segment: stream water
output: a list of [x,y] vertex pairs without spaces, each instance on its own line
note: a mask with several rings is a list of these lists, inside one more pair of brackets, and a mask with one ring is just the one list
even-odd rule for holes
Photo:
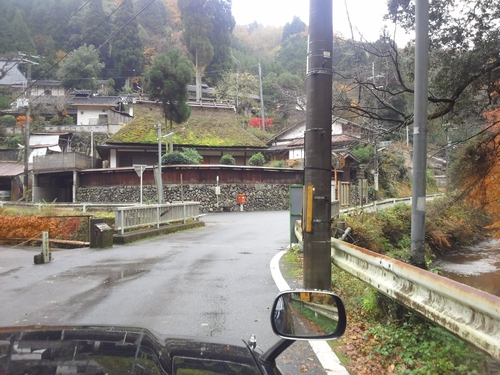
[[489,239],[473,246],[459,249],[449,252],[440,259],[432,265],[440,268],[440,274],[451,279],[500,297],[500,239]]

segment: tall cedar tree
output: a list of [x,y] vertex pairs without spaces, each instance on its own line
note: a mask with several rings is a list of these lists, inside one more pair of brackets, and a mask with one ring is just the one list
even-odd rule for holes
[[230,44],[230,36],[234,27],[235,22],[231,12],[232,0],[179,0],[178,2],[184,28],[184,36],[186,45],[194,58],[196,69],[196,74],[197,100],[201,100],[201,90],[202,72],[204,68],[212,64],[211,69],[218,71],[213,78],[216,80],[220,77],[220,70],[229,68],[231,63],[229,50]]
[[22,11],[20,9],[16,9],[14,17],[10,23],[11,32],[13,45],[12,46],[13,50],[30,54],[35,53],[34,43],[30,35],[30,31],[23,19]]
[[142,52],[142,43],[139,37],[139,30],[137,21],[133,19],[135,14],[132,1],[122,0],[122,5],[116,13],[115,18],[115,27],[117,30],[126,24],[121,30],[113,39],[111,47],[111,71],[107,74],[115,80],[116,87],[120,88],[124,86],[128,78],[138,76],[142,73],[144,65],[144,56]]
[[171,132],[173,128],[173,122],[179,124],[186,121],[190,117],[191,109],[187,103],[189,96],[187,86],[190,82],[192,78],[193,65],[186,57],[181,55],[178,51],[172,49],[163,54],[157,55],[154,59],[152,66],[146,72],[145,77],[145,81],[147,88],[147,92],[150,98],[161,101],[163,114],[165,119],[165,123],[169,122]]
[[202,70],[212,61],[214,54],[214,48],[211,43],[210,36],[213,30],[212,18],[215,12],[214,4],[214,0],[179,0],[178,5],[180,10],[184,28],[184,36],[186,45],[192,55],[193,55],[196,69],[196,97],[197,101],[201,100],[201,92]]
[[[86,44],[95,46],[96,49],[102,46],[111,34],[111,23],[109,20],[105,21],[107,16],[102,7],[102,0],[91,0],[85,16],[85,22],[78,45]],[[100,54],[100,59],[106,62],[109,55],[109,46],[104,46],[99,50]]]
[[[137,20],[146,31],[153,34],[158,35],[164,35],[167,27],[171,25],[170,17],[167,10],[165,3],[156,1],[151,4],[150,0],[139,0],[134,3],[135,12],[138,12],[145,8],[145,10],[138,16]],[[150,5],[146,7],[149,3]]]
[[233,68],[233,60],[231,56],[231,40],[232,32],[236,24],[231,11],[232,1],[230,0],[220,0],[215,3],[215,15],[213,19],[213,32],[210,37],[210,41],[214,49],[214,56],[210,64],[207,66],[205,74],[207,77],[207,81],[214,87],[222,77],[223,73]]

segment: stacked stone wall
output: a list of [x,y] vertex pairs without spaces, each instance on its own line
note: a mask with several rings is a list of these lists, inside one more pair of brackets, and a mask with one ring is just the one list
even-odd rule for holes
[[[237,200],[238,194],[246,194],[247,202],[244,206],[244,211],[260,211],[289,210],[289,185],[283,184],[230,184],[220,185],[220,195],[216,196],[216,186],[212,184],[193,184],[189,185],[163,185],[165,202],[183,201],[193,201],[200,202],[200,212],[233,211],[241,210]],[[118,187],[110,187],[78,188],[76,195],[77,202],[102,203],[140,203],[140,186],[120,186]],[[156,204],[158,200],[156,186],[143,186],[143,204]]]

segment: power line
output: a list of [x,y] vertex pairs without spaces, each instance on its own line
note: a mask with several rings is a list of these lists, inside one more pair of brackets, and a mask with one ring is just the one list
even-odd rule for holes
[[66,25],[80,10],[88,4],[89,4],[91,0],[88,0],[87,2],[79,7],[76,12],[71,15],[67,20],[60,25],[54,30],[48,35],[51,36],[62,27]]
[[[129,20],[122,26],[117,30],[104,42],[95,50],[100,50],[104,46],[119,32],[126,26],[136,18],[150,6],[156,0],[151,0],[151,2],[146,5]],[[120,8],[124,5],[127,0],[125,0],[112,12],[90,33],[86,35],[82,42],[89,37],[93,33],[106,21]],[[35,83],[32,83],[15,98],[14,101],[26,93]],[[84,63],[81,63],[68,72],[62,79],[66,78],[67,76],[82,65]],[[75,47],[69,52],[64,55],[58,62],[62,61],[65,58],[72,52],[78,49]],[[54,63],[52,67],[43,73],[47,73],[55,67],[59,63]],[[41,94],[34,98],[35,100],[43,95]]]

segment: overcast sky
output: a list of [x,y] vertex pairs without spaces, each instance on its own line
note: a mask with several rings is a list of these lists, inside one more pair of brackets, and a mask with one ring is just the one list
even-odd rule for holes
[[[249,24],[255,21],[266,26],[284,26],[287,22],[291,22],[294,16],[297,16],[308,25],[309,21],[309,0],[233,0],[232,12],[238,25],[242,25]],[[346,37],[350,37],[350,32],[345,5],[347,3],[349,14],[355,34],[355,39],[359,39],[356,29],[360,31],[367,40],[372,41],[376,40],[383,25],[383,16],[386,11],[386,0],[333,0],[333,26],[334,32],[339,32]],[[399,44],[408,40],[410,36],[405,36],[402,31],[398,31],[400,35],[396,39]],[[390,32],[394,31],[390,28]]]

